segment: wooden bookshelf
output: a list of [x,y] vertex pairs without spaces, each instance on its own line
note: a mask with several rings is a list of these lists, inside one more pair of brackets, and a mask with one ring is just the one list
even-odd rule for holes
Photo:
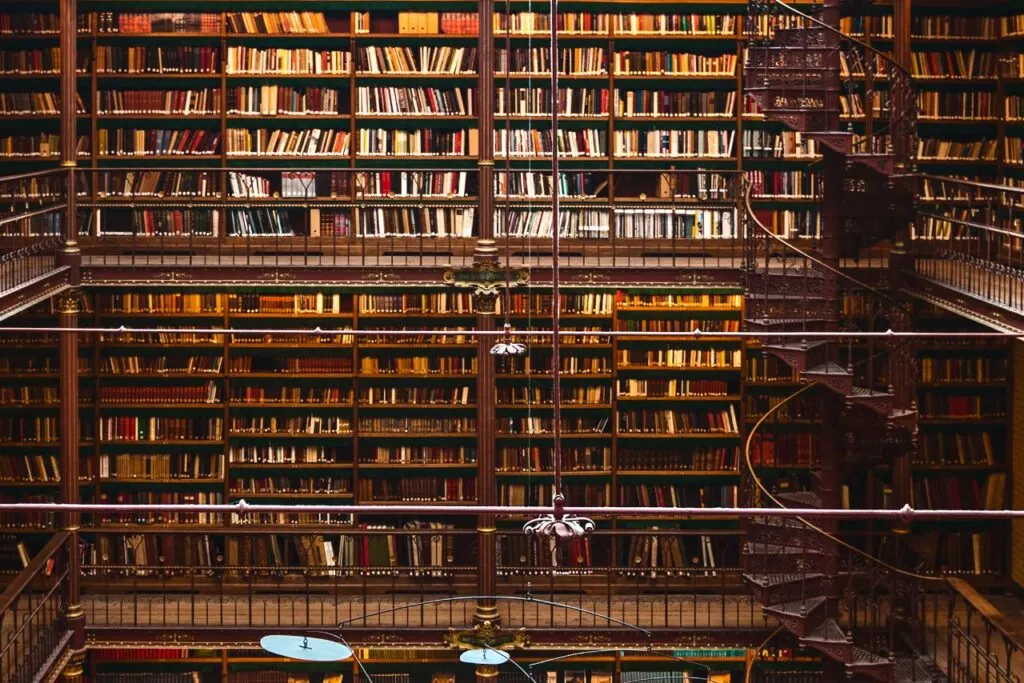
[[[124,169],[185,164],[219,170],[257,164],[264,167],[307,165],[322,176],[330,169],[416,168],[424,165],[458,171],[477,154],[466,146],[459,156],[408,156],[394,150],[385,156],[358,144],[362,132],[377,130],[471,131],[477,118],[473,91],[480,65],[467,61],[464,73],[391,73],[360,61],[363,53],[374,47],[472,48],[477,35],[465,26],[450,26],[459,33],[407,33],[399,15],[420,10],[414,2],[362,13],[346,10],[327,0],[307,1],[302,10],[325,17],[328,32],[259,34],[228,31],[229,16],[266,9],[261,3],[233,3],[230,12],[209,13],[210,30],[145,32],[130,22],[176,10],[200,14],[194,5],[182,0],[117,19],[127,8],[114,1],[93,3],[82,13],[80,35],[80,93],[86,107],[79,124],[83,139],[83,208],[89,216],[83,236],[107,236],[144,241],[149,232],[182,231],[168,211],[206,198],[167,191],[162,196],[118,198],[102,189]],[[668,164],[680,170],[754,171],[761,182],[754,201],[771,224],[794,235],[817,235],[817,192],[787,208],[795,180],[782,178],[807,168],[815,157],[808,142],[782,141],[794,135],[764,121],[744,103],[741,4],[725,0],[694,2],[678,0],[645,10],[662,23],[645,29],[629,23],[637,7],[608,2],[587,3],[581,12],[564,12],[563,17],[590,16],[600,28],[563,30],[566,51],[604,51],[593,69],[570,69],[562,78],[577,100],[584,92],[596,97],[590,104],[566,104],[561,135],[593,134],[602,137],[599,147],[578,154],[567,148],[561,156],[592,178],[605,212],[613,215],[621,202],[641,198],[648,204],[674,205],[676,199],[659,174]],[[316,127],[347,132],[350,144],[337,154],[235,155],[227,141],[239,131],[276,130],[300,132]],[[210,153],[165,154],[160,152],[126,156],[106,153],[99,139],[102,131],[131,130],[203,131],[220,136]],[[336,50],[348,55],[336,73],[239,72],[227,63],[241,49]],[[241,114],[239,88],[288,87],[297,98],[332,91],[330,108],[313,108],[309,113]],[[99,62],[128,47],[177,51],[195,47],[198,73],[165,60],[163,74],[143,65],[141,72],[112,72]],[[406,88],[414,96],[429,87],[446,96],[461,92],[462,106],[421,117],[407,104],[366,107],[364,98],[380,88]],[[0,93],[52,92],[57,82],[47,57],[25,53],[21,62],[11,59]],[[147,91],[157,95],[174,91],[204,93],[207,101],[182,113],[164,109],[164,102],[109,108],[108,96]],[[668,72],[615,67],[616,56],[660,54],[731,62],[712,74],[703,62]],[[513,51],[541,50],[544,14],[528,18],[516,7],[510,37]],[[511,132],[548,135],[548,107],[539,93],[536,107],[511,112]],[[336,225],[342,236],[377,237],[359,224],[356,208],[381,206],[379,198],[357,197]],[[256,174],[270,182],[270,196],[241,196],[241,201],[284,212],[288,204],[278,172]],[[18,35],[5,42],[4,51],[48,49],[56,44],[57,34]],[[512,89],[543,91],[548,69],[516,69],[510,78]],[[12,132],[56,132],[56,122],[27,114],[11,116]],[[274,223],[266,228],[281,233],[310,234],[308,210],[291,209],[287,230]],[[542,174],[551,154],[524,149],[513,154],[514,169],[527,163]],[[196,237],[232,232],[231,212],[220,207],[217,227],[185,227]],[[479,188],[470,187],[431,202],[443,209],[474,201]],[[677,152],[639,156],[640,145],[661,144],[657,131],[678,142]],[[159,226],[128,229],[133,211],[163,211]],[[335,193],[318,190],[315,197],[299,196],[294,204],[304,208],[312,200],[330,202]],[[0,158],[12,167],[49,163],[48,159]],[[736,236],[735,219],[728,228],[710,227],[705,237]],[[217,187],[212,195],[222,203],[238,198],[228,187]],[[505,28],[495,27],[496,50],[505,50]],[[779,143],[770,161],[754,149]],[[458,237],[476,234],[471,217]],[[495,90],[504,90],[505,78],[500,70],[495,76]],[[505,115],[498,113],[495,131],[503,136]],[[643,97],[662,97],[657,111]],[[587,239],[606,239],[608,232],[582,236]],[[635,93],[640,104],[626,106]],[[461,5],[440,12],[463,12]],[[679,240],[697,236],[680,231]],[[631,237],[623,226],[619,239]]]

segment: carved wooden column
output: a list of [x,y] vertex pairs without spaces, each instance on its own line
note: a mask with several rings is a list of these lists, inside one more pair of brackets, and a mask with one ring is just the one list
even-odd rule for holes
[[[478,152],[479,240],[474,253],[474,265],[477,270],[486,269],[497,273],[499,259],[494,240],[494,36],[494,0],[481,0],[478,4],[479,29],[478,46],[478,92],[477,107],[479,143]],[[481,505],[495,505],[497,501],[495,469],[495,358],[489,352],[496,339],[490,336],[477,336],[477,362],[478,366],[476,394],[477,410],[477,497]],[[483,597],[476,606],[473,622],[480,624],[489,621],[496,625],[499,621],[496,603],[492,596],[496,595],[496,524],[494,515],[479,515],[478,520],[478,594]],[[476,288],[474,296],[477,330],[492,331],[496,329],[495,317],[498,291],[491,287]],[[493,678],[498,675],[496,671],[487,678]]]
[[77,79],[76,65],[77,57],[77,0],[60,0],[60,93],[61,97],[60,120],[60,151],[61,165],[66,171],[65,189],[66,197],[66,210],[63,233],[64,246],[61,258],[62,263],[71,267],[70,283],[77,284],[79,280],[81,256],[77,241],[77,199],[75,189],[75,175],[77,163],[77,113],[76,109]]
[[[495,436],[496,358],[489,352],[496,341],[496,337],[479,335],[477,339],[477,363],[478,367],[476,391],[477,413],[477,495],[480,505],[497,505]],[[496,603],[490,596],[496,595],[496,520],[493,514],[478,515],[478,594],[485,597],[478,602],[474,615],[474,622],[480,624],[489,621],[496,625],[499,621]],[[492,287],[478,287],[474,292],[474,307],[477,313],[476,324],[478,331],[493,331],[497,329],[496,310],[499,290]],[[477,271],[498,272],[498,254],[493,240],[480,239],[475,249],[474,260]]]
[[[914,96],[910,89],[911,84],[904,79],[892,79],[892,92],[890,98],[890,117],[894,124],[891,129],[892,142],[897,174],[909,171],[908,164],[913,151],[910,147],[912,131],[909,127],[908,108],[910,104],[910,98]],[[893,0],[893,25],[894,37],[892,57],[900,66],[909,71],[911,60],[911,0]]]
[[494,238],[494,109],[495,105],[494,86],[494,71],[495,49],[493,26],[494,0],[480,0],[478,4],[479,29],[478,48],[478,88],[477,104],[478,130],[479,238],[487,240]]
[[[79,416],[79,390],[78,333],[72,329],[78,327],[80,307],[80,291],[70,290],[59,295],[56,302],[58,326],[67,330],[59,332],[59,367],[60,371],[59,388],[59,426],[61,465],[61,501],[65,503],[77,503],[79,499],[78,483],[80,431]],[[79,577],[78,535],[80,513],[68,511],[61,516],[61,527],[70,534],[65,561],[69,569],[65,592],[65,619],[73,634],[71,646],[74,650],[83,649],[85,642],[85,618],[81,603]]]
[[495,683],[498,676],[498,668],[495,666],[488,666],[482,665],[476,667],[475,671],[477,683]]
[[84,665],[86,652],[84,650],[74,653],[60,674],[60,679],[61,683],[82,683],[84,680]]

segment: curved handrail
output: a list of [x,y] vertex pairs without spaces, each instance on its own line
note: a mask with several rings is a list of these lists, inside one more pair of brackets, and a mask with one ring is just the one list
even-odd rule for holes
[[[909,315],[912,311],[909,307],[874,287],[852,276],[816,257],[773,232],[761,222],[754,211],[752,203],[752,184],[744,178],[745,186],[743,196],[744,206],[747,216],[760,231],[783,246],[822,268],[848,281],[857,287],[867,290],[879,298],[902,310]],[[752,234],[747,236],[753,238]]]
[[[782,407],[812,388],[819,385],[819,382],[811,382],[784,398],[761,415],[749,432],[744,444],[744,460],[751,478],[761,493],[777,506],[781,508],[788,508],[776,496],[769,491],[757,474],[751,459],[751,448],[754,436],[767,419]],[[853,552],[885,569],[906,577],[935,582],[945,582],[947,578],[943,575],[935,576],[917,573],[894,566],[864,550],[850,544],[802,517],[795,518],[808,528],[844,548]]]
[[[798,16],[818,27],[824,29],[829,32],[881,59],[892,69],[899,73],[901,78],[905,81],[907,89],[906,106],[903,116],[913,124],[917,117],[917,100],[912,88],[913,78],[912,74],[889,54],[867,43],[845,33],[833,26],[789,4],[783,0],[767,0],[772,4],[782,8],[791,14]],[[895,126],[891,120],[882,130],[892,130]],[[914,152],[909,147],[907,153],[908,159]],[[890,113],[892,110],[892,92],[890,92]],[[891,77],[889,81],[895,81]]]

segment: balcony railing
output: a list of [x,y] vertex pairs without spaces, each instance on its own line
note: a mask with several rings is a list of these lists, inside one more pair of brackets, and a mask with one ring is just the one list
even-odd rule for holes
[[72,551],[68,534],[62,532],[53,536],[43,549],[33,557],[26,568],[11,582],[0,596],[0,678],[11,683],[27,683],[38,680],[37,674],[43,673],[57,661],[70,640],[71,635],[65,624],[65,589],[68,577],[67,555]]
[[913,236],[914,269],[919,275],[973,297],[1017,313],[1024,312],[1024,188],[1019,188],[924,175],[921,208]]
[[49,170],[0,178],[0,296],[55,271],[59,268],[58,256],[61,245],[61,232],[66,210],[64,187],[67,179],[67,172]]
[[[230,266],[271,268],[468,266],[480,228],[480,196],[487,191],[493,196],[495,240],[503,260],[507,254],[513,267],[551,265],[551,174],[522,170],[496,171],[497,188],[480,188],[477,169],[334,169],[153,167],[142,169],[82,169],[76,179],[85,266]],[[738,211],[741,189],[740,172],[711,170],[603,171],[591,168],[561,169],[562,265],[569,267],[617,267],[636,266],[737,268],[742,257]]]
[[[268,541],[266,533],[226,529],[205,534],[197,529],[176,536],[176,551],[156,539],[161,532],[143,531],[114,535],[86,533],[87,547],[94,543],[99,552],[87,551],[83,568],[83,600],[90,628],[120,629],[138,627],[222,627],[244,629],[330,627],[346,620],[352,629],[429,630],[472,625],[478,584],[474,530],[325,528],[315,531],[285,529]],[[498,533],[498,546],[504,549],[495,572],[500,611],[504,628],[558,629],[581,627],[600,630],[623,630],[622,621],[642,628],[695,631],[711,628],[741,630],[765,628],[760,608],[743,589],[735,549],[718,540],[714,544],[725,564],[713,567],[675,566],[647,549],[632,555],[634,532],[599,532],[577,556],[567,551],[552,557],[545,548],[536,548],[523,555],[511,551],[512,541],[524,539],[521,530]],[[650,531],[643,535],[664,543],[697,544],[702,537],[684,532]],[[347,539],[346,553],[327,565],[319,548],[325,540],[340,550],[339,536]],[[208,561],[188,565],[180,563],[181,554],[196,546]]]

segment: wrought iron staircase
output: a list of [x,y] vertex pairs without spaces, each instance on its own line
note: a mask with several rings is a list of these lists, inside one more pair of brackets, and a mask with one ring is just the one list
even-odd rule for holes
[[[841,179],[826,169],[823,182],[843,185],[823,188],[823,197],[839,205],[815,250],[799,248],[761,224],[747,200],[747,327],[765,333],[761,351],[782,360],[805,386],[782,403],[816,387],[843,418],[858,414],[861,428],[873,436],[837,440],[829,462],[818,465],[807,490],[772,493],[760,482],[747,454],[751,477],[757,485],[751,504],[794,508],[838,507],[839,466],[845,452],[857,450],[839,441],[862,442],[875,460],[914,449],[917,413],[912,400],[912,378],[898,362],[907,360],[904,345],[893,342],[868,355],[863,371],[854,366],[851,353],[843,365],[838,342],[815,339],[813,333],[843,330],[839,301],[839,282],[849,283],[875,297],[883,322],[894,327],[906,321],[905,310],[887,296],[839,271],[840,238],[855,249],[893,237],[912,221],[912,184],[900,181],[910,173],[917,110],[910,74],[873,48],[841,34],[836,27],[840,16],[849,3],[827,0],[814,15],[801,12],[778,0],[752,0],[748,4],[748,46],[745,90],[759,105],[766,118],[819,143],[826,165],[841,169]],[[818,526],[799,520],[758,518],[749,522],[743,556],[746,581],[765,612],[808,647],[816,650],[849,680],[900,683],[937,680],[934,668],[923,665],[893,637],[886,643],[858,643],[842,606],[838,546],[849,546],[839,538],[836,523]],[[860,135],[842,121],[840,68],[867,73],[870,84],[876,64],[884,65],[890,93],[887,124]],[[887,356],[889,370],[884,377],[875,377],[875,355]]]

